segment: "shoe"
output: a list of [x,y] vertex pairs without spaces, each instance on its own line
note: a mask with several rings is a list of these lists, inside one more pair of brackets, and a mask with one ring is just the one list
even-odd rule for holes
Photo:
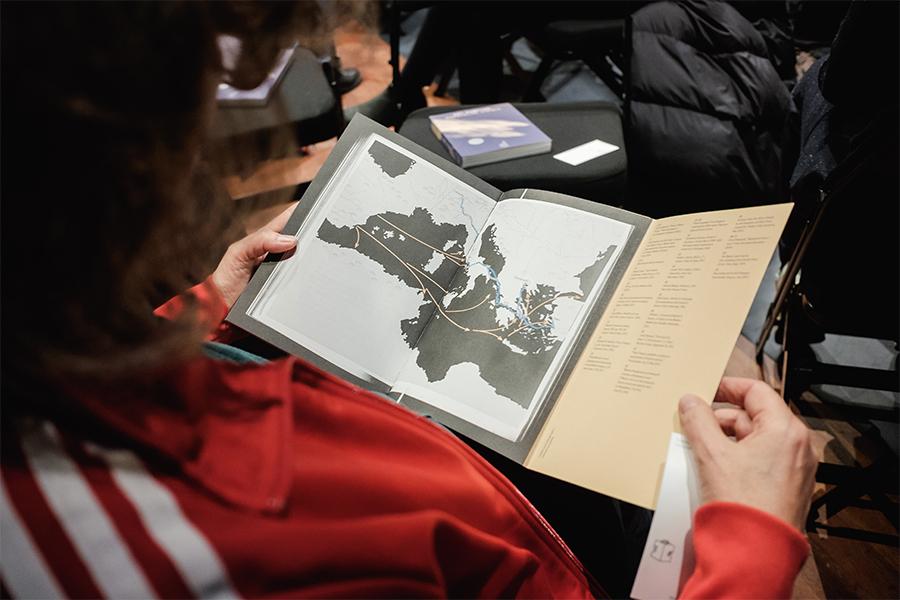
[[426,106],[426,101],[424,96],[421,92],[408,98],[398,99],[393,87],[388,87],[385,91],[369,101],[344,109],[345,120],[349,122],[357,112],[387,127],[399,127],[408,115],[413,111]]
[[335,89],[341,96],[354,89],[360,84],[362,80],[360,71],[355,68],[342,68],[337,70],[337,73],[335,79]]

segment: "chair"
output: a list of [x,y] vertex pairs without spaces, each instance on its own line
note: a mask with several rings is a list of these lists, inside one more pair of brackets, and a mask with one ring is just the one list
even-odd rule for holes
[[607,20],[562,20],[550,22],[540,30],[527,36],[543,51],[542,60],[531,77],[523,98],[527,102],[536,102],[544,99],[540,91],[541,86],[555,64],[560,61],[581,60],[619,97],[623,96],[624,87],[621,67],[615,63],[616,57],[622,56],[625,19],[609,19]]
[[782,342],[781,363],[784,396],[805,415],[838,419],[850,423],[879,448],[878,458],[866,467],[820,464],[815,480],[833,487],[813,502],[806,528],[897,546],[898,536],[834,527],[818,520],[821,509],[830,517],[849,506],[872,508],[882,513],[898,529],[898,504],[888,496],[897,494],[898,458],[869,421],[899,422],[898,406],[879,407],[827,402],[822,393],[823,406],[812,406],[802,394],[812,386],[826,384],[900,392],[896,360],[892,369],[877,369],[820,361],[808,344],[821,339],[825,334],[848,335],[893,342],[895,349],[900,339],[898,332],[898,278],[897,233],[899,193],[896,172],[898,154],[896,106],[876,118],[858,137],[856,147],[829,173],[812,207],[801,207],[806,217],[792,253],[784,266],[777,293],[756,346],[757,361],[761,363],[764,349],[773,329]]
[[[524,89],[522,96],[524,102],[544,101],[539,89],[554,65],[559,61],[582,60],[618,95],[622,95],[622,73],[615,61],[621,62],[624,22],[623,16],[642,3],[604,3],[590,13],[608,14],[620,18],[604,19],[571,18],[564,20],[556,20],[537,28],[519,22],[514,18],[504,23],[510,29],[499,35],[503,58],[509,66],[516,81],[516,89]],[[399,41],[403,14],[435,5],[435,1],[413,0],[393,0],[385,4],[385,14],[391,49],[390,63],[393,67],[393,83],[396,87],[399,80]],[[544,57],[534,73],[525,70],[512,53],[512,45],[524,35]],[[447,57],[438,73],[435,96],[444,96],[458,63],[452,55]],[[553,14],[585,13],[570,6],[568,10],[557,8]]]
[[[502,190],[521,188],[537,188],[571,195],[612,205],[620,205],[624,200],[627,164],[620,112],[618,105],[602,102],[581,102],[577,103],[522,103],[513,105],[553,140],[553,147],[549,153],[470,168],[471,173]],[[400,134],[451,161],[449,154],[431,130],[428,116],[471,107],[463,106],[445,106],[421,109],[411,113],[399,130]],[[555,154],[595,139],[599,139],[618,146],[619,150],[574,167],[553,158]]]
[[290,66],[266,106],[258,107],[236,106],[218,106],[214,116],[212,131],[213,144],[218,147],[229,146],[259,149],[260,159],[278,158],[272,155],[272,141],[281,131],[288,130],[291,134],[292,150],[299,146],[310,145],[339,135],[345,126],[340,95],[334,88],[334,75],[329,62],[322,63],[309,49],[297,48]]

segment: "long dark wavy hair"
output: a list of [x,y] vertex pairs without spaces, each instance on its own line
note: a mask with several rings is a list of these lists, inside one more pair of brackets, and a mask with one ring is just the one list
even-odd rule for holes
[[[252,87],[262,80],[281,47],[330,30],[329,15],[339,21],[364,9],[360,3],[343,3],[324,13],[319,2],[176,2],[2,3],[2,65],[0,205],[2,209],[2,376],[4,393],[42,381],[113,380],[147,374],[197,352],[202,333],[190,312],[173,323],[153,317],[153,307],[209,274],[237,233],[231,199],[224,192],[217,166],[205,145],[217,83],[225,79],[240,87]],[[240,61],[230,73],[224,72],[216,41],[219,34],[232,34],[244,42]]]

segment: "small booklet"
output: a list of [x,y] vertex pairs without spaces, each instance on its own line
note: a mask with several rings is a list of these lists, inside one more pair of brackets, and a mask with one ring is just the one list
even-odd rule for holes
[[358,114],[346,129],[284,229],[299,240],[295,256],[272,256],[262,264],[226,319],[280,348],[441,423],[501,453],[527,467],[645,507],[653,507],[680,396],[689,391],[711,400],[792,205],[774,205],[654,219],[605,205],[534,188],[500,191],[460,168]]
[[510,103],[498,104],[465,109],[429,116],[432,130],[451,155],[456,163],[465,168],[550,152],[552,140]]
[[[279,54],[275,64],[261,84],[254,89],[246,90],[235,88],[226,83],[219,83],[216,92],[216,98],[219,105],[228,106],[262,107],[267,105],[273,92],[284,77],[291,65],[297,44],[292,47],[282,50]],[[224,48],[229,48],[229,46],[219,43]],[[235,58],[228,58],[232,63]]]
[[700,491],[696,466],[690,445],[682,434],[673,433],[670,439],[667,458],[660,488],[658,505],[653,518],[630,596],[636,600],[676,599],[693,572],[695,564],[692,540],[692,528],[693,516],[701,502]]

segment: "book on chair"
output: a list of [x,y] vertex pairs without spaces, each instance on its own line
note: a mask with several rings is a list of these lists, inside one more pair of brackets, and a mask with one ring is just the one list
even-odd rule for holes
[[501,190],[364,117],[358,115],[348,126],[284,229],[299,240],[295,255],[270,257],[262,264],[226,319],[280,348],[438,422],[505,455],[527,467],[642,506],[653,507],[670,434],[678,423],[676,404],[687,391],[711,400],[791,207],[774,205],[653,219],[599,203],[536,189]]
[[457,164],[466,168],[550,152],[552,144],[551,139],[510,103],[502,103],[465,109],[429,116],[432,131],[448,151]]

